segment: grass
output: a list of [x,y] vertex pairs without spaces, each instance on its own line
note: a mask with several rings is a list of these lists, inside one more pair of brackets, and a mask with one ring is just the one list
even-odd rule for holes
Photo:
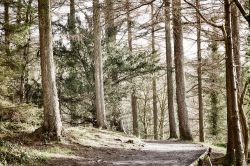
[[61,146],[61,144],[49,145],[43,145],[42,147],[30,146],[26,146],[15,143],[12,143],[8,141],[1,141],[0,144],[0,165],[28,165],[32,163],[32,165],[39,165],[43,162],[52,158],[59,155],[68,155],[73,154],[72,150],[68,148]]
[[[132,148],[139,148],[139,146],[143,143],[140,139],[133,136],[126,136],[125,134],[117,132],[107,130],[103,130],[89,127],[70,127],[66,129],[66,132],[73,138],[72,141],[80,144],[84,146],[101,147],[119,148],[123,148],[127,149]],[[133,144],[129,144],[125,143],[129,140],[133,140]]]

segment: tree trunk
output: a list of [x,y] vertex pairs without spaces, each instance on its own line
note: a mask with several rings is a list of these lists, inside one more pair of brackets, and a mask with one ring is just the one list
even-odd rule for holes
[[111,0],[105,0],[105,37],[107,45],[107,47],[108,49],[114,45],[116,41],[116,36],[117,32],[114,20],[115,20],[114,14],[115,16],[114,6],[114,2]]
[[[209,93],[211,106],[210,117],[210,124],[211,134],[214,135],[218,135],[219,131],[219,118],[220,114],[218,113],[222,110],[219,108],[220,102],[218,94],[219,96],[219,94],[217,90],[213,88],[211,88]],[[218,63],[218,42],[213,38],[211,38],[212,42],[211,44],[212,56],[212,64],[214,64]],[[209,77],[211,80],[211,87],[212,87],[218,83],[219,79],[219,73],[218,75],[220,69],[216,68],[217,67],[212,66],[212,70],[210,74],[209,73]],[[214,32],[216,32],[215,29]]]
[[228,118],[230,123],[231,121],[232,126],[228,125],[228,127],[232,127],[233,128],[228,128],[228,131],[233,129],[234,141],[235,155],[236,161],[236,165],[246,165],[245,157],[244,154],[244,150],[243,146],[239,116],[238,109],[237,91],[236,82],[236,76],[234,72],[234,62],[232,50],[232,38],[231,25],[230,4],[229,0],[224,0],[225,20],[225,38],[226,58],[226,76],[227,82],[226,80],[227,94],[227,106],[231,108],[228,109],[228,114],[232,116]]
[[62,126],[59,108],[58,96],[57,92],[56,81],[56,74],[53,57],[53,49],[51,19],[51,5],[50,0],[38,0],[39,25],[40,43],[41,68],[42,78],[43,99],[44,111],[44,118],[43,129],[48,132],[53,134],[55,138],[60,139],[62,130]]
[[[237,85],[238,93],[241,94],[242,94],[243,89],[241,73],[241,69],[240,52],[240,47],[239,24],[239,15],[237,6],[234,4],[232,4],[231,7],[232,13],[231,11],[232,24],[231,22],[232,28],[232,33],[233,49],[234,59],[236,67]],[[243,136],[244,148],[245,157],[248,158],[248,142],[249,136],[248,129],[248,125],[245,114],[243,110],[243,103],[239,102],[238,104],[239,106],[239,110],[240,122]]]
[[174,1],[173,2],[173,24],[174,44],[174,48],[175,64],[176,90],[177,106],[178,110],[179,126],[180,138],[183,140],[193,140],[188,120],[188,112],[186,104],[185,79],[183,65],[184,56],[183,53],[183,34],[182,30],[181,13],[181,0],[176,0]]
[[[135,90],[134,89],[131,95],[131,102],[132,114],[133,120],[132,118],[133,124],[133,134],[138,137],[139,135],[138,117],[137,104],[137,99]],[[127,14],[127,20],[128,36],[128,44],[130,52],[132,52],[132,22],[129,10],[130,10],[130,1],[128,0],[126,0]]]
[[75,12],[76,14],[75,5],[75,0],[70,0],[70,7],[69,20],[69,24],[68,28],[69,30],[70,40],[71,52],[75,53],[77,49],[76,46],[76,42],[75,38],[76,32],[76,19]]
[[16,23],[19,24],[21,23],[21,17],[22,15],[21,14],[22,4],[21,0],[19,0],[17,1],[17,5],[16,18]]
[[167,85],[168,103],[169,121],[170,138],[178,138],[176,128],[176,124],[174,106],[174,97],[173,78],[173,65],[172,52],[171,39],[170,14],[170,0],[164,0],[165,8],[165,34],[166,50],[166,54],[167,72]]
[[[153,76],[152,86],[153,94],[153,116],[154,132],[154,139],[157,140],[158,138],[158,117],[157,100],[157,94],[156,83],[156,79],[154,75]],[[151,4],[151,30],[152,40],[151,38],[152,53],[153,59],[156,58],[155,41],[155,36],[154,19],[154,7],[152,2]]]
[[157,79],[153,78],[153,84],[152,82],[153,88],[153,115],[154,131],[154,139],[157,140],[158,140],[158,115],[157,100],[157,93],[156,84],[156,80]]
[[[19,96],[19,102],[22,103],[26,101],[26,103],[28,103],[28,99],[25,97],[27,97],[26,93],[27,89],[26,90],[25,84],[27,84],[28,78],[28,73],[27,68],[29,61],[29,54],[31,39],[31,30],[29,30],[28,36],[23,37],[27,40],[25,40],[25,44],[22,55],[21,74],[20,79]],[[32,14],[31,9],[31,7],[33,0],[29,0],[27,6],[28,4],[25,16],[25,22],[27,25],[31,25],[32,20],[28,18],[30,18]],[[22,8],[21,1],[18,1],[18,6],[16,19],[17,19],[16,21],[19,25],[21,22],[21,10]]]
[[135,92],[133,92],[131,96],[131,104],[132,110],[133,126],[133,134],[138,137],[139,135],[138,120],[137,105],[137,98],[135,94]]
[[[112,54],[112,49],[115,49],[117,30],[116,26],[115,25],[115,19],[114,2],[111,0],[105,0],[105,13],[104,11],[105,17],[105,37],[107,52],[108,54]],[[113,119],[111,123],[114,123],[112,124],[118,132],[125,132],[124,125],[123,127],[122,114],[121,109],[119,109],[120,105],[120,102],[118,98],[117,97],[115,101],[111,103],[112,105],[112,115],[113,115],[112,119]],[[112,70],[111,73],[111,77],[113,82],[117,82],[118,78],[118,74],[117,70]],[[119,86],[119,83],[118,85],[115,86]]]
[[99,0],[93,0],[93,22],[94,30],[93,28],[94,40],[94,52],[95,72],[95,82],[96,98],[96,102],[97,120],[97,124],[99,128],[105,128],[107,127],[106,122],[106,118],[104,101],[104,97],[103,78],[103,68],[101,50],[101,33],[100,14],[100,7]]
[[[197,12],[196,16],[197,20],[197,49],[198,67],[197,71],[198,75],[198,95],[199,113],[199,140],[200,142],[204,142],[205,138],[204,137],[204,121],[203,104],[202,87],[202,65],[201,48],[201,20],[199,15]],[[196,5],[197,9],[200,9],[200,0],[196,0]]]

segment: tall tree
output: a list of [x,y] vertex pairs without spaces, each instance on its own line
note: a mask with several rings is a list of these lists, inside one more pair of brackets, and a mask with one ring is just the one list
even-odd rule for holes
[[[238,105],[239,109],[239,113],[240,123],[242,131],[243,140],[244,146],[244,152],[247,159],[248,157],[248,145],[249,137],[248,126],[245,113],[244,113],[242,105],[243,104],[244,92],[242,79],[241,75],[242,75],[241,67],[240,52],[240,43],[239,24],[239,13],[236,5],[232,3],[231,8],[231,18],[232,36],[233,50],[233,54],[234,60],[236,67],[236,77],[238,93],[240,98],[238,101],[239,101]],[[242,101],[241,99],[242,97]]]
[[94,44],[94,52],[95,72],[95,82],[96,100],[96,104],[97,120],[97,124],[99,128],[105,128],[107,127],[106,122],[105,103],[104,100],[104,96],[103,77],[103,66],[101,50],[101,33],[100,14],[100,5],[99,0],[93,0],[93,24]]
[[[113,0],[105,0],[105,12],[104,10],[105,18],[105,40],[106,48],[108,55],[113,54],[115,49],[116,49],[116,43],[117,27],[115,23],[115,13],[116,15],[115,9],[115,5]],[[110,103],[112,111],[111,116],[112,114],[112,119],[110,123],[111,125],[111,127],[115,127],[116,130],[122,132],[124,132],[124,128],[122,119],[122,115],[120,107],[120,98],[115,96],[113,101]],[[117,69],[112,69],[110,75],[111,78],[113,82],[117,82],[118,78],[118,73]],[[118,82],[115,88],[118,86],[120,86]],[[116,63],[116,59],[112,62]]]
[[[198,95],[199,113],[199,138],[200,142],[204,142],[204,121],[203,104],[202,87],[202,64],[201,47],[201,20],[199,15],[197,12],[196,16],[197,22],[197,50],[198,66],[197,70],[198,76]],[[196,5],[197,9],[200,9],[200,0],[196,0]]]
[[[27,96],[25,93],[27,90],[25,86],[26,83],[27,85],[28,77],[28,69],[27,69],[30,59],[29,60],[30,47],[31,35],[31,31],[29,28],[29,33],[23,37],[26,39],[25,44],[23,50],[22,57],[21,72],[20,80],[19,95],[19,102],[21,103],[25,102],[24,101],[26,95],[26,102],[28,102]],[[31,20],[32,14],[32,9],[31,11],[33,0],[29,0],[27,4],[27,7],[25,15],[25,24],[31,26],[32,22],[32,18]],[[17,12],[16,21],[19,25],[21,22],[21,17],[22,19],[21,12],[22,8],[21,1],[18,1],[17,4]]]
[[[157,140],[158,138],[158,117],[157,100],[157,93],[156,82],[156,78],[154,74],[152,83],[153,97],[153,116],[154,132],[154,139]],[[151,32],[151,36],[152,34],[151,38],[152,52],[153,59],[157,58],[156,57],[155,40],[155,27],[154,23],[155,25],[154,18],[154,5],[152,1],[151,6],[151,25],[152,23]]]
[[171,11],[170,10],[170,0],[164,0],[165,20],[165,34],[166,52],[167,71],[167,84],[168,102],[169,121],[170,137],[171,138],[177,138],[176,124],[174,106],[174,97],[173,78],[173,64],[172,53],[171,34],[171,29],[170,24],[171,26],[170,15]]
[[[139,135],[138,119],[137,102],[136,90],[134,88],[133,91],[131,95],[131,105],[132,113],[133,129],[133,134],[138,137]],[[130,52],[132,53],[133,48],[132,45],[132,19],[130,13],[130,0],[126,0],[127,14],[127,21],[128,37],[128,44]]]
[[40,50],[41,62],[42,83],[43,95],[44,116],[43,129],[45,131],[53,134],[55,138],[60,139],[62,130],[62,126],[59,108],[58,96],[57,92],[56,81],[56,74],[53,56],[53,42],[51,20],[51,0],[38,0],[39,27]]
[[181,0],[174,0],[173,3],[173,12],[172,10],[173,16],[173,24],[174,48],[175,68],[176,88],[176,95],[178,112],[179,126],[180,138],[184,140],[193,140],[189,124],[188,117],[188,112],[186,104],[185,80],[183,65],[184,58],[183,51],[183,34],[181,16]]
[[[245,160],[243,144],[242,140],[240,123],[238,109],[238,103],[236,81],[236,75],[234,72],[234,61],[232,49],[232,39],[231,18],[231,9],[229,0],[224,0],[225,22],[225,32],[224,30],[225,38],[226,60],[226,81],[227,101],[228,119],[228,123],[231,123],[231,125],[228,124],[228,131],[229,130],[233,130],[233,136],[234,136],[233,140],[235,151],[236,165],[246,165],[246,161]],[[231,134],[227,136],[231,137]]]

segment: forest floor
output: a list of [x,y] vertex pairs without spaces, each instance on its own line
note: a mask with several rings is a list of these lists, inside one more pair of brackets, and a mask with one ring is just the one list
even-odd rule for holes
[[[189,165],[199,158],[207,149],[208,145],[203,145],[190,142],[183,142],[178,140],[152,141],[142,140],[122,133],[106,130],[102,130],[90,127],[76,127],[64,126],[64,137],[62,143],[51,142],[45,138],[36,137],[31,133],[40,126],[41,120],[40,111],[29,105],[20,106],[14,106],[8,103],[1,105],[4,101],[0,101],[0,166],[16,165],[63,166],[72,166],[97,165],[101,166],[116,165],[155,165],[168,165],[172,166],[179,165]],[[223,155],[222,153],[218,153],[212,153],[212,160]]]
[[67,156],[56,156],[42,165],[59,166],[69,166],[94,165],[98,166],[121,165],[125,165],[129,166],[136,165],[150,165],[154,166],[159,165],[172,165],[170,166],[179,165],[189,165],[202,155],[205,151],[205,148],[195,144],[166,141],[158,142],[153,141],[149,142],[145,142],[144,146],[140,149],[125,149],[104,147],[100,148],[87,147],[76,145],[71,145],[67,147],[73,151],[73,155]]
[[123,134],[106,130],[101,130],[89,127],[70,127],[65,130],[65,140],[61,143],[55,143],[53,144],[34,140],[29,138],[23,134],[10,138],[4,140],[11,141],[7,147],[14,147],[13,151],[23,152],[29,154],[23,155],[31,158],[29,160],[21,162],[24,165],[60,166],[100,166],[123,165],[131,166],[132,165],[150,165],[154,166],[161,165],[179,166],[192,164],[196,160],[208,149],[204,145],[187,142],[182,142],[177,140],[157,141],[143,141],[137,138]]

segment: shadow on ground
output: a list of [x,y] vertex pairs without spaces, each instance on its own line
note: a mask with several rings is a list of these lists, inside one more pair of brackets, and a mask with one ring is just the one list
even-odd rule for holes
[[71,149],[73,153],[70,155],[61,155],[53,157],[52,159],[42,164],[45,166],[97,166],[125,165],[129,166],[136,165],[150,165],[154,166],[161,165],[169,165],[174,166],[185,165],[189,165],[201,155],[206,151],[204,147],[195,144],[181,143],[169,141],[159,142],[154,142],[150,141],[145,143],[144,147],[139,150],[114,148],[104,147],[98,148],[88,147],[80,145],[60,145],[66,148]]

